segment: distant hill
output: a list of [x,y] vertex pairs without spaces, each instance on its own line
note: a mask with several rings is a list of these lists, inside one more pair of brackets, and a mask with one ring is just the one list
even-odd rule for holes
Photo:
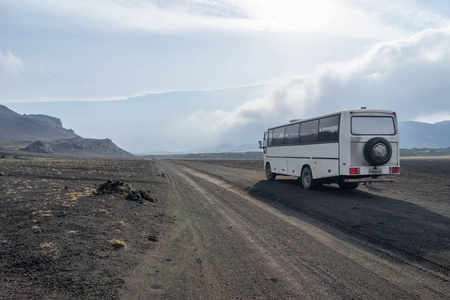
[[18,150],[29,152],[49,154],[67,155],[81,157],[132,157],[134,155],[120,148],[109,139],[87,139],[79,137],[71,139],[56,140],[50,141],[36,141],[25,147]]
[[433,124],[431,124],[413,121],[408,121],[406,122],[399,122],[400,146],[402,148],[446,148],[450,147],[450,121],[444,121]]
[[13,144],[25,144],[37,140],[48,140],[73,138],[80,137],[72,130],[63,128],[60,120],[56,118],[44,115],[21,115],[11,110],[5,106],[0,105],[0,144],[3,146]]
[[133,155],[120,148],[109,139],[86,139],[79,136],[72,130],[64,128],[60,119],[45,115],[21,115],[11,110],[5,106],[0,105],[0,148],[12,150],[19,150],[34,153],[64,155],[68,155],[84,157],[129,157]]

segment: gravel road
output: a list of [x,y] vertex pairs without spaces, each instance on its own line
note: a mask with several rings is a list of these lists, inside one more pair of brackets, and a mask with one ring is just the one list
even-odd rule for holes
[[122,295],[124,299],[394,299],[450,299],[450,206],[449,159],[436,160],[402,160],[402,176],[394,183],[360,187],[353,191],[343,191],[333,185],[314,191],[301,189],[298,181],[291,177],[279,177],[273,182],[265,180],[261,162],[252,161],[160,160],[156,162],[173,188],[168,190],[169,208],[166,214],[172,215],[173,223],[160,240],[125,281],[127,286]]

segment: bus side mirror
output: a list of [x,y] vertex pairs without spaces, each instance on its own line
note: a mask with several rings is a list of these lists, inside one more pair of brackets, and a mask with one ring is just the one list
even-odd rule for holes
[[262,143],[260,140],[258,144],[259,144],[259,147],[260,149],[263,148]]

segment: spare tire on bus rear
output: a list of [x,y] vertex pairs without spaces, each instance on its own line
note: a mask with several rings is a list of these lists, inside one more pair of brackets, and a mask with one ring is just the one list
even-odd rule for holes
[[375,166],[383,165],[387,163],[390,159],[392,155],[392,148],[390,142],[384,138],[380,137],[376,137],[371,139],[365,144],[364,149],[364,158],[368,161],[370,165]]

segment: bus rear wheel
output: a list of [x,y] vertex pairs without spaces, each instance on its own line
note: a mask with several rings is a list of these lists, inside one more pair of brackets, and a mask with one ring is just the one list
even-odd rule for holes
[[310,167],[306,166],[302,171],[301,177],[301,181],[302,185],[305,189],[316,189],[320,187],[321,186],[320,181],[313,179],[313,176]]
[[269,163],[267,163],[266,166],[266,175],[267,179],[272,181],[275,180],[276,176],[276,173],[274,173],[271,171],[271,167]]

